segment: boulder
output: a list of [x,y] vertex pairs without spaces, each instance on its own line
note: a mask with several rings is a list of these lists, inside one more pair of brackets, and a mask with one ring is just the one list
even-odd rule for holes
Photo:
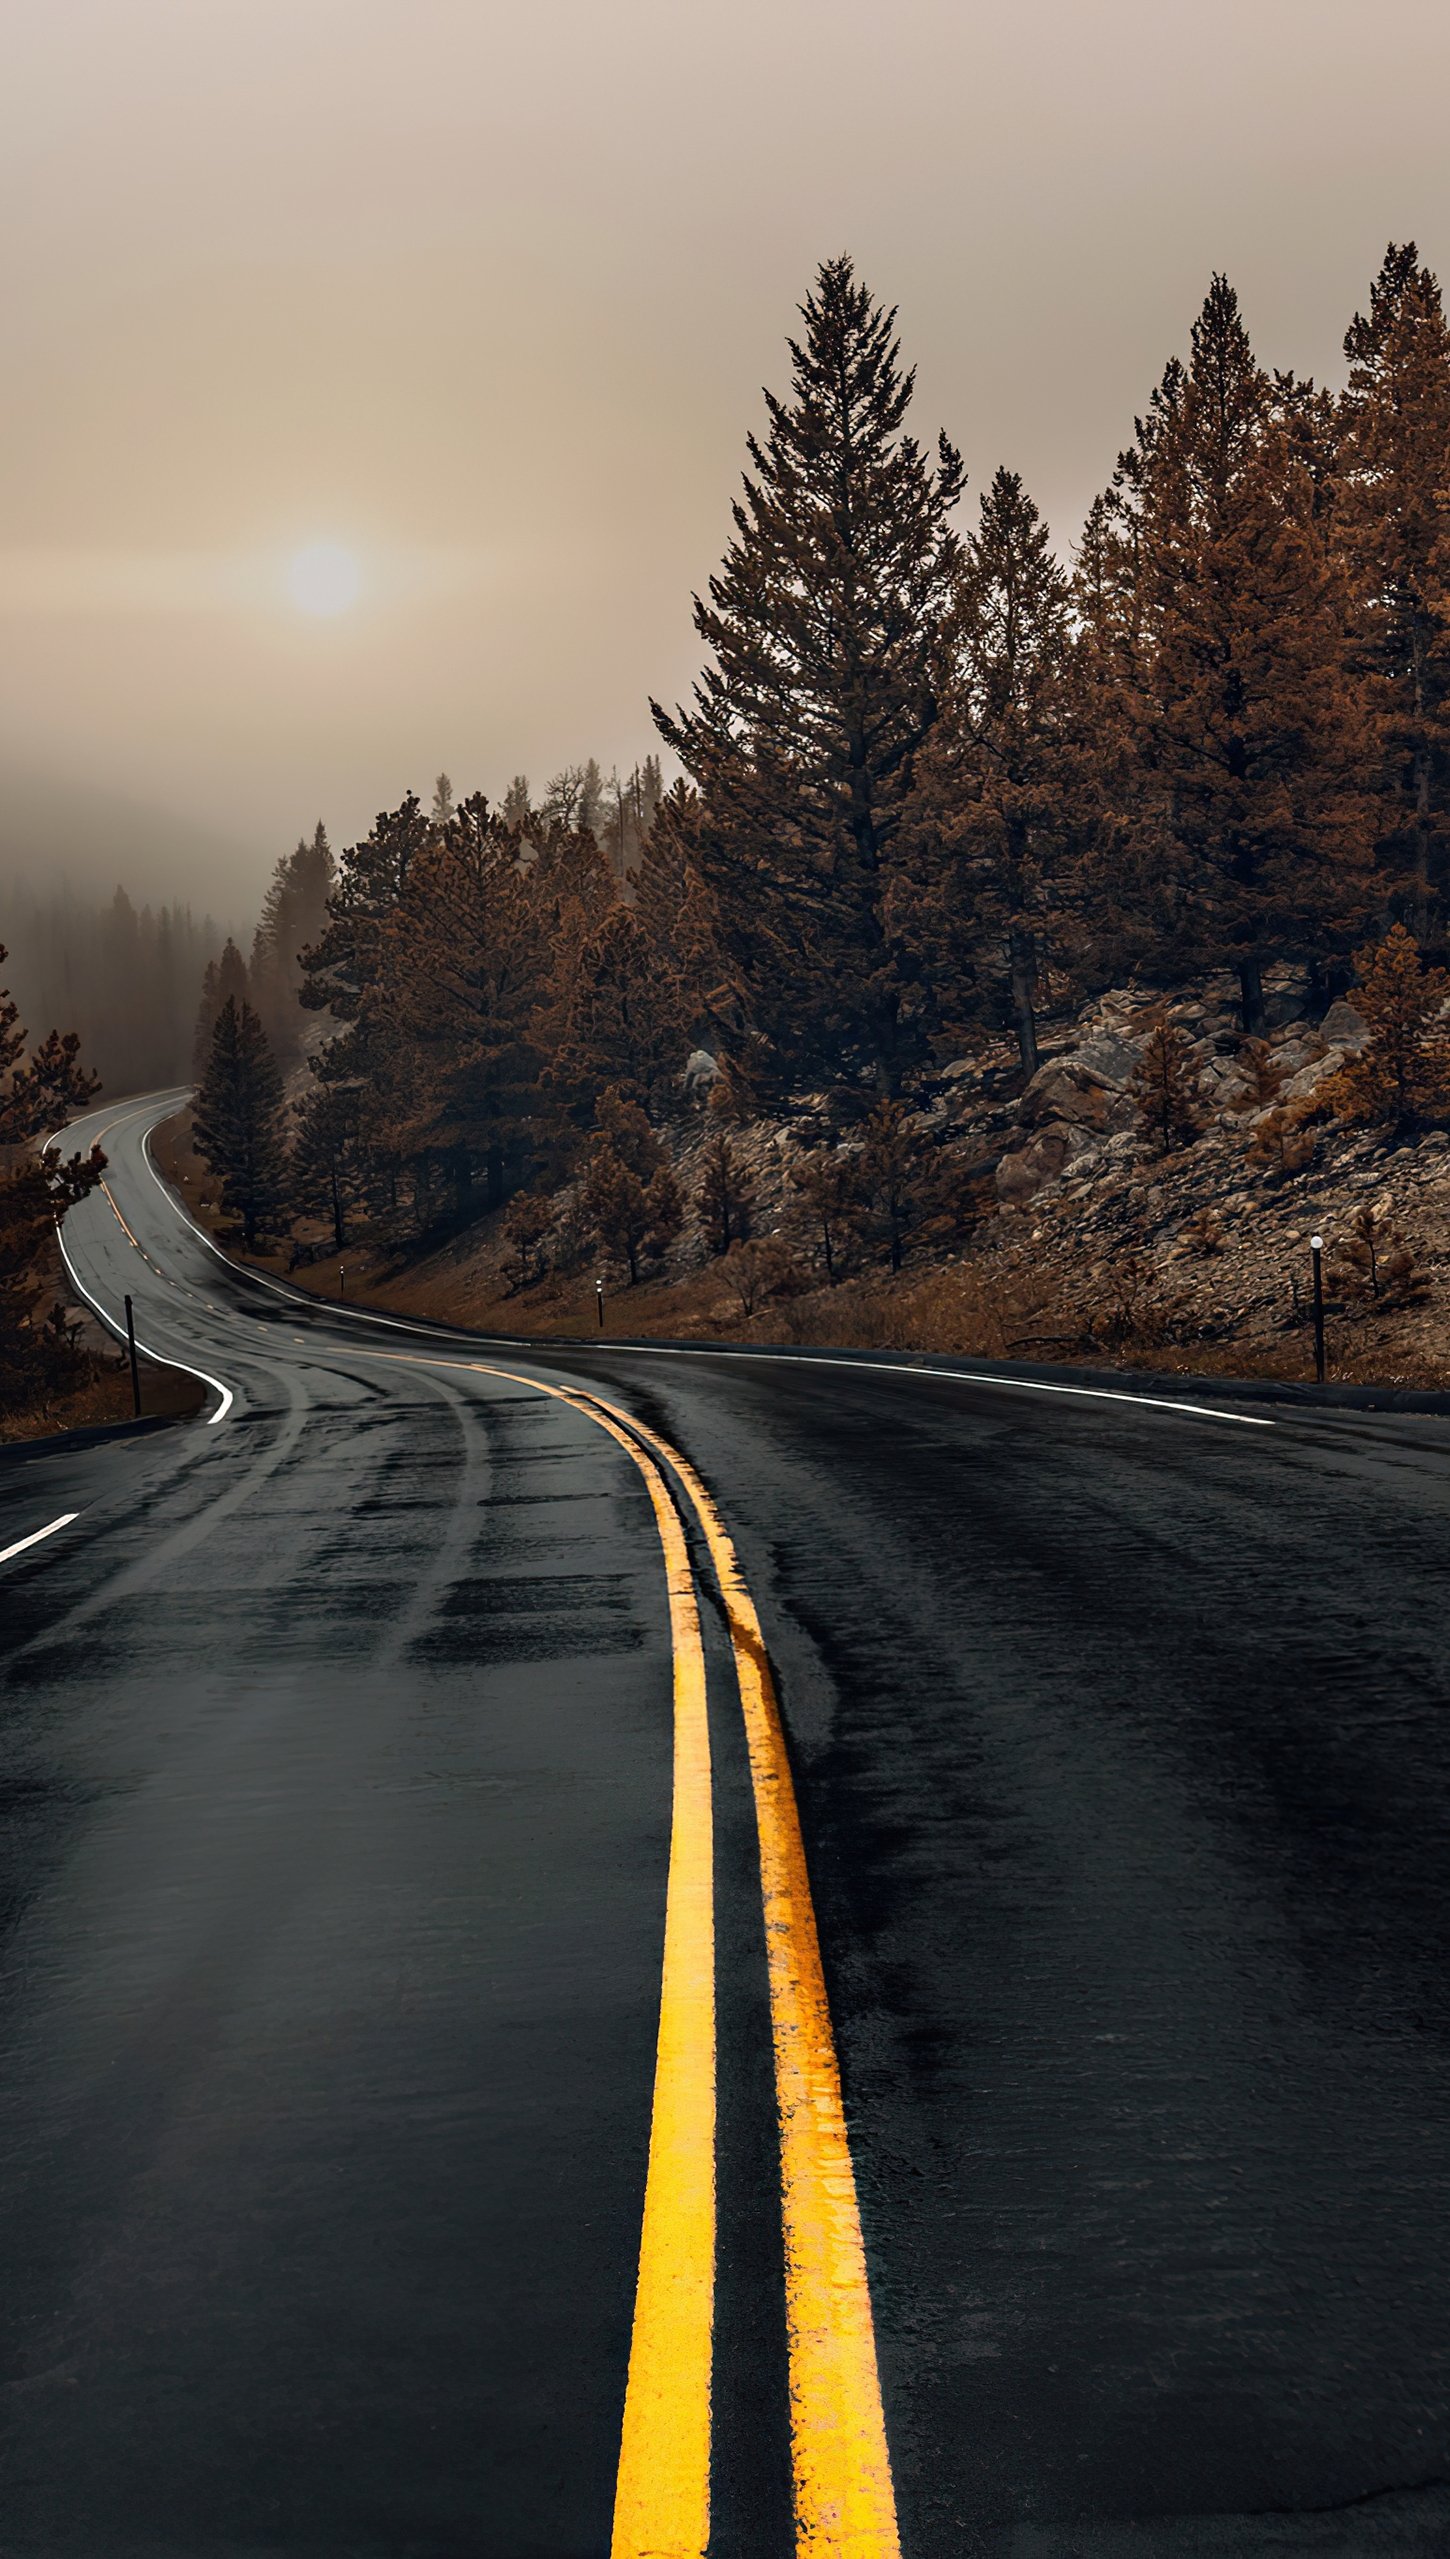
[[1311,1097],[1327,1079],[1341,1069],[1345,1062],[1346,1050],[1339,1046],[1331,1046],[1321,1055],[1305,1064],[1285,1081],[1276,1098],[1281,1103],[1294,1102]]
[[1322,1038],[1342,1049],[1359,1050],[1369,1038],[1369,1027],[1364,1018],[1346,998],[1340,998],[1331,1004],[1320,1026]]
[[1003,1157],[996,1167],[995,1182],[998,1198],[1005,1207],[1021,1207],[1054,1181],[1076,1160],[1095,1151],[1081,1128],[1062,1122],[1053,1122],[1037,1130],[1023,1147]]
[[[1061,1122],[1102,1133],[1121,1129],[1134,1119],[1134,1107],[1126,1089],[1126,1079],[1110,1082],[1088,1063],[1086,1050],[1070,1052],[1041,1066],[1025,1088],[1018,1113],[1024,1125],[1037,1128],[1051,1122]],[[1114,1049],[1127,1044],[1113,1043]]]
[[1141,1053],[1139,1046],[1109,1030],[1104,1030],[1082,1041],[1072,1054],[1072,1062],[1086,1075],[1106,1085],[1124,1089],[1130,1084],[1139,1064]]

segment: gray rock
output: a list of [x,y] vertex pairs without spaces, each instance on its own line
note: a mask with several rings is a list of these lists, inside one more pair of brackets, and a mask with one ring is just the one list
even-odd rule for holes
[[1135,1117],[1133,1104],[1125,1089],[1102,1078],[1086,1061],[1082,1050],[1046,1062],[1029,1081],[1018,1108],[1024,1125],[1037,1128],[1053,1121],[1061,1121],[1101,1133],[1122,1128]]
[[1331,1004],[1320,1025],[1322,1037],[1343,1049],[1359,1050],[1369,1038],[1369,1028],[1364,1018],[1347,999],[1341,998]]
[[1023,1147],[1003,1157],[996,1169],[995,1182],[998,1198],[1004,1206],[1022,1207],[1050,1184],[1058,1180],[1069,1166],[1092,1152],[1091,1142],[1080,1128],[1063,1122],[1054,1122],[1037,1130]]

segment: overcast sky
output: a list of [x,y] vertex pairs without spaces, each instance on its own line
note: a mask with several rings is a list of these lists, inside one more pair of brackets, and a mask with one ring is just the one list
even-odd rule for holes
[[[845,248],[899,319],[919,375],[918,426],[963,446],[974,496],[1000,460],[1020,468],[1065,546],[1218,265],[1237,283],[1262,357],[1338,380],[1342,332],[1392,236],[1450,268],[1450,10],[1443,0],[506,0],[9,0],[0,18],[0,240],[6,316],[0,485],[0,759],[163,807],[239,844],[238,891],[319,814],[340,842],[438,770],[491,791],[591,753],[624,766],[652,745],[646,695],[680,693],[697,662],[688,599],[716,563],[761,383],[783,381],[783,339],[816,261]],[[362,591],[351,611],[315,618],[289,600],[287,561],[323,541],[356,554]]]

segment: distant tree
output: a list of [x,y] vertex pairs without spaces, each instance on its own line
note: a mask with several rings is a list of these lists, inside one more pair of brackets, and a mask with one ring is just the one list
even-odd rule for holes
[[571,765],[560,769],[549,779],[539,814],[544,831],[582,832],[586,775],[585,766]]
[[1196,1096],[1196,1082],[1191,1063],[1192,1044],[1182,1027],[1173,1023],[1164,1011],[1155,1016],[1131,1087],[1140,1125],[1163,1154],[1188,1144],[1201,1133],[1203,1122]]
[[903,429],[914,381],[901,367],[892,312],[879,309],[844,257],[824,265],[804,306],[789,401],[767,395],[769,432],[748,447],[753,468],[735,510],[736,536],[694,619],[713,656],[686,711],[653,710],[662,734],[700,789],[696,858],[711,899],[714,931],[738,999],[740,1030],[787,1085],[866,1074],[891,1093],[920,1053],[922,1034],[907,999],[911,972],[887,919],[892,864],[921,746],[937,715],[944,626],[956,578],[957,546],[947,521],[962,486],[961,462],[943,438],[935,470]]
[[251,1250],[261,1233],[279,1229],[289,1184],[283,1132],[284,1086],[259,1018],[246,999],[229,996],[214,1027],[210,1060],[194,1106],[194,1141],[200,1155],[219,1180],[223,1207],[239,1221],[244,1245]]
[[455,809],[455,800],[453,786],[447,773],[441,773],[436,777],[430,815],[430,821],[435,832],[439,834],[445,832],[453,817]]
[[727,1134],[723,1132],[708,1137],[701,1151],[695,1194],[697,1212],[712,1252],[723,1254],[748,1237],[756,1193],[753,1179]]
[[1397,922],[1383,943],[1355,954],[1360,981],[1353,1000],[1370,1031],[1362,1050],[1348,1058],[1328,1093],[1346,1121],[1386,1126],[1394,1134],[1445,1117],[1450,1108],[1450,1029],[1445,1016],[1450,997],[1450,971],[1422,965],[1412,933]]
[[527,828],[533,815],[528,777],[521,774],[513,777],[508,786],[501,806],[502,821],[512,832],[521,833]]
[[580,831],[591,834],[598,842],[602,837],[604,817],[604,785],[599,763],[591,756],[583,767],[580,789],[577,822]]
[[599,1121],[584,1174],[581,1197],[582,1214],[603,1249],[627,1269],[631,1285],[638,1282],[642,1260],[660,1256],[679,1233],[684,1213],[670,1163],[644,1112],[615,1091],[608,1091],[600,1098]]

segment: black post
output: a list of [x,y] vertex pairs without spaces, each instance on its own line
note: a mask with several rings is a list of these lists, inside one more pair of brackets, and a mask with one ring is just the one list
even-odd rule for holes
[[133,1409],[135,1417],[140,1418],[142,1411],[142,1402],[135,1334],[132,1298],[128,1293],[124,1298],[127,1338],[133,1398]]
[[1316,1381],[1321,1385],[1325,1383],[1326,1369],[1323,1277],[1323,1238],[1315,1234],[1311,1239],[1313,1286]]
[[605,1320],[604,1297],[604,1290],[602,1278],[596,1278],[597,1321],[599,1329],[603,1329]]
[[345,1297],[345,1265],[340,1258],[339,1263],[339,1295]]

